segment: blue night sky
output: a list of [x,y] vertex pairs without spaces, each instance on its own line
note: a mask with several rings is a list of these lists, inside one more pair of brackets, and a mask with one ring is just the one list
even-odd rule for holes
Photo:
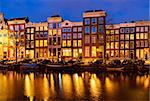
[[49,16],[58,14],[62,16],[63,18],[64,19],[74,21],[82,21],[82,14],[84,11],[94,9],[92,10],[98,9],[102,9],[107,11],[107,15],[108,15],[107,19],[109,22],[110,23],[118,23],[127,21],[128,22],[135,20],[148,20],[149,18],[149,0],[0,0],[0,12],[3,12],[6,18],[21,17],[28,16],[30,20],[30,21],[35,22],[46,21]]

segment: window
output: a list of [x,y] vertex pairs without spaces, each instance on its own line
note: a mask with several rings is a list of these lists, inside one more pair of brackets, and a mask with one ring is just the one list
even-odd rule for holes
[[58,28],[61,28],[61,23],[59,22],[58,24]]
[[148,27],[146,26],[145,28],[145,32],[148,32]]
[[43,26],[41,26],[40,29],[40,31],[43,31]]
[[47,26],[44,26],[44,30],[47,30]]
[[115,34],[119,34],[119,30],[115,30]]
[[111,49],[114,49],[114,42],[111,42]]
[[66,28],[63,28],[62,32],[66,32]]
[[120,28],[120,33],[124,33],[124,31],[125,33],[124,28]]
[[78,39],[81,38],[82,38],[82,33],[78,33]]
[[34,36],[35,35],[31,34],[31,40],[34,40]]
[[141,27],[140,32],[144,32],[144,27]]
[[100,33],[104,33],[104,26],[103,25],[99,25],[99,31]]
[[82,45],[82,41],[80,40],[78,40],[78,46],[81,47]]
[[92,36],[92,43],[96,43],[97,39],[96,36]]
[[34,28],[31,28],[31,33],[34,33]]
[[125,28],[125,33],[129,33],[129,28]]
[[78,32],[81,32],[82,31],[82,27],[78,27]]
[[36,32],[36,37],[39,37],[39,32]]
[[148,41],[145,41],[145,47],[148,47]]
[[27,29],[27,33],[30,33],[30,29],[28,27]]
[[89,27],[85,27],[85,33],[90,33],[90,28]]
[[108,43],[106,43],[106,49],[110,49],[110,44]]
[[73,33],[73,39],[77,39],[77,33]]
[[96,33],[96,27],[94,26],[92,26],[92,33]]
[[139,34],[140,33],[136,33],[136,39],[140,39]]
[[82,52],[82,49],[83,48],[79,49],[79,53],[81,56]]
[[106,30],[106,34],[110,34],[110,30]]
[[61,29],[58,30],[58,35],[61,36]]
[[114,34],[115,32],[115,30],[111,30],[111,34]]
[[120,50],[120,57],[124,57],[124,50]]
[[66,39],[66,34],[63,34],[62,37],[62,39]]
[[140,33],[140,39],[144,39],[144,33]]
[[47,37],[48,36],[48,32],[44,32],[44,37]]
[[124,40],[124,34],[121,34],[120,37],[121,40]]
[[130,33],[134,33],[135,31],[135,29],[134,28],[130,28]]
[[73,30],[73,32],[77,32],[77,27],[74,27]]
[[36,31],[39,31],[39,27],[36,27]]
[[49,25],[49,28],[53,29],[51,28],[53,28],[53,24],[51,22]]
[[65,47],[66,47],[66,41],[62,41],[62,46]]
[[140,41],[136,41],[136,47],[140,47]]
[[104,20],[101,16],[99,19],[99,24],[103,24],[104,22]]
[[36,40],[36,47],[39,47],[39,40]]
[[53,31],[53,35],[56,35],[57,31],[55,28]]
[[67,39],[71,39],[71,34],[67,34]]
[[115,49],[119,49],[119,42],[115,42]]
[[71,49],[63,49],[63,56],[72,56],[72,54]]
[[128,49],[129,47],[129,42],[127,40],[125,43],[125,48]]
[[144,47],[144,41],[141,41],[141,47]]
[[49,30],[49,34],[51,37],[52,33],[52,30]]
[[92,18],[92,22],[93,24],[97,23],[97,18]]
[[53,28],[56,28],[56,23],[53,23]]
[[18,31],[19,29],[19,25],[15,25],[15,30]]
[[134,49],[134,41],[130,41],[130,49]]
[[67,41],[67,46],[70,47],[71,45],[71,41]]
[[20,25],[20,29],[23,30],[24,30],[24,25]]
[[130,34],[130,40],[134,40],[134,34]]
[[47,40],[44,40],[44,46],[47,46]]
[[43,37],[43,32],[40,32],[40,37]]
[[11,24],[10,29],[11,31],[14,30],[13,26]]
[[115,35],[115,41],[119,41],[119,35]]
[[40,47],[44,46],[43,45],[43,40],[40,40]]
[[120,43],[120,48],[123,49],[124,49],[124,42],[122,40]]
[[92,57],[96,57],[96,46],[92,46]]
[[145,34],[144,38],[147,39],[148,39],[148,33],[145,33]]
[[78,50],[77,49],[73,49],[73,57],[78,57]]
[[129,40],[129,34],[125,34],[125,40]]
[[90,55],[90,47],[89,46],[85,46],[85,57],[89,57]]
[[140,27],[136,27],[136,32],[139,32],[140,31]]
[[67,28],[67,32],[71,32],[71,28]]
[[77,45],[77,40],[73,40],[73,46],[76,47]]
[[85,37],[85,43],[90,43],[90,37],[91,36],[87,35]]
[[85,19],[85,25],[89,25],[90,23],[90,19]]

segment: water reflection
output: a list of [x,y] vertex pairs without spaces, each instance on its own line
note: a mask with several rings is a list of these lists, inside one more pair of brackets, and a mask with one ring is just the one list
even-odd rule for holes
[[27,99],[31,101],[36,100],[42,100],[46,101],[55,100],[96,100],[94,101],[101,100],[138,100],[143,101],[148,100],[149,84],[149,75],[123,74],[96,74],[87,72],[79,73],[44,73],[43,74],[35,73],[23,74],[25,73],[7,72],[0,72],[0,100],[23,100]]

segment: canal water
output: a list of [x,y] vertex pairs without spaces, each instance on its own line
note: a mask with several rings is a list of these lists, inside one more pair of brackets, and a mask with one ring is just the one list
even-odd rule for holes
[[98,74],[86,72],[80,73],[61,73],[57,72],[43,73],[21,73],[13,72],[9,71],[11,72],[0,72],[0,101],[3,101],[8,100],[6,101],[19,100],[42,101],[74,101],[148,101],[149,99],[149,75],[125,74],[119,73],[110,73],[112,74],[100,73]]

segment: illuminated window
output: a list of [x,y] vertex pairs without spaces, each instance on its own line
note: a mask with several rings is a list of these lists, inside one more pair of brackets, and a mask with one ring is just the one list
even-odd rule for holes
[[44,40],[44,46],[47,46],[47,40]]
[[39,47],[39,40],[36,40],[36,47]]
[[31,28],[31,33],[34,33],[34,28]]
[[14,30],[13,26],[11,24],[10,29],[10,30]]
[[141,27],[140,32],[144,32],[144,27]]
[[145,28],[145,32],[148,32],[148,27],[146,26]]
[[125,57],[129,57],[129,50],[125,50]]
[[134,34],[130,34],[130,40],[134,40]]
[[140,31],[140,27],[136,27],[136,32],[139,32]]
[[56,35],[57,30],[56,32],[56,30],[57,29],[53,30],[53,35]]
[[114,50],[111,50],[111,54],[110,52],[112,58],[114,55]]
[[40,47],[44,46],[43,45],[43,40],[40,40]]
[[115,49],[119,49],[119,42],[115,42]]
[[76,47],[77,45],[77,40],[73,40],[73,46]]
[[78,57],[78,50],[77,49],[73,49],[73,57]]
[[130,41],[130,49],[134,49],[134,41]]
[[136,47],[140,47],[140,41],[136,41]]
[[96,36],[92,36],[92,43],[96,43],[97,39]]
[[92,46],[92,57],[96,57],[96,46]]
[[65,47],[66,45],[66,41],[62,41],[62,46]]
[[125,48],[127,48],[128,50],[129,46],[129,42],[127,40],[125,43]]
[[89,57],[90,55],[90,47],[89,46],[85,46],[85,57]]
[[71,41],[67,41],[67,46],[70,47],[71,45]]
[[144,39],[148,39],[148,33],[145,33]]
[[109,43],[106,43],[106,49],[109,49],[110,47]]
[[47,30],[48,29],[47,26],[44,26],[44,30]]
[[53,28],[53,24],[51,22],[49,25],[49,28],[53,29],[51,28]]
[[111,36],[111,41],[114,41],[114,35]]
[[61,29],[58,30],[58,35],[61,36]]
[[144,47],[144,41],[141,41],[141,47]]
[[43,27],[41,25],[40,30],[41,31],[43,31]]
[[120,48],[123,49],[124,49],[124,42],[122,40],[120,43]]
[[125,34],[125,40],[129,40],[129,34]]
[[18,31],[19,29],[19,25],[15,25],[15,30]]
[[124,50],[120,50],[120,57],[124,57]]
[[145,41],[145,47],[148,47],[148,41]]
[[144,39],[144,33],[140,33],[140,39]]
[[110,34],[110,30],[106,30],[106,34]]
[[72,56],[72,54],[71,49],[63,49],[63,56]]
[[36,31],[39,31],[39,27],[36,27]]
[[35,35],[31,34],[31,40],[34,40],[34,36]]
[[120,37],[121,40],[124,40],[124,34],[121,34]]
[[82,33],[78,33],[78,39],[81,38],[82,38]]
[[111,49],[114,49],[114,42],[111,42]]
[[73,33],[73,39],[77,39],[77,33]]
[[96,33],[97,28],[94,26],[92,26],[92,33]]
[[84,21],[85,25],[89,25],[90,23],[90,19],[85,19],[85,23]]
[[111,30],[111,34],[114,34],[115,30]]
[[115,30],[115,34],[119,34],[119,30]]
[[115,35],[115,41],[119,41],[119,35]]
[[140,39],[139,34],[140,33],[136,33],[136,39]]
[[87,35],[85,37],[85,43],[90,43],[90,37],[91,36]]
[[82,41],[80,40],[78,40],[78,46],[81,47],[82,45]]

